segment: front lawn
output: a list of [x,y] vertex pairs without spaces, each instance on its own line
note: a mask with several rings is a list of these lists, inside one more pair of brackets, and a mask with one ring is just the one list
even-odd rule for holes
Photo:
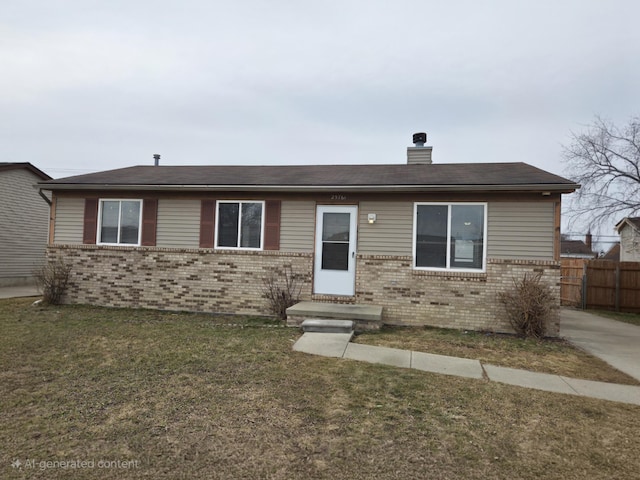
[[640,469],[640,407],[531,390],[495,383],[296,353],[290,347],[300,334],[296,329],[261,327],[258,319],[243,327],[215,326],[237,320],[198,315],[85,307],[34,307],[25,299],[0,301],[0,446],[0,477],[10,479],[78,478],[293,479],[392,479],[418,478],[441,479],[598,479],[633,478]]
[[366,333],[358,336],[355,341],[359,343],[411,350],[480,360],[485,363],[506,367],[528,370],[590,380],[633,385],[640,384],[637,380],[615,369],[603,361],[573,346],[563,339],[548,339],[540,340],[519,338],[515,336],[425,327],[385,327],[381,331]]

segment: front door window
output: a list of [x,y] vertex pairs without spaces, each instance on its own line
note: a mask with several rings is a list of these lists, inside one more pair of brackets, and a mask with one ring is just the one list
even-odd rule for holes
[[350,213],[324,213],[323,223],[322,244],[322,269],[327,270],[348,270],[349,264]]

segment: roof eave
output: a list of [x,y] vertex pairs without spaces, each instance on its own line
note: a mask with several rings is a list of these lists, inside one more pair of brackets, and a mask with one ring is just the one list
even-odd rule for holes
[[44,181],[52,179],[52,177],[30,163],[28,162],[24,162],[14,163],[8,162],[0,166],[0,171],[7,171],[11,170],[24,169],[29,171],[35,175],[39,177]]
[[629,226],[635,230],[639,232],[640,232],[640,229],[634,222],[630,221],[628,217],[626,217],[617,223],[614,227],[618,234],[622,231],[624,227]]
[[499,185],[170,185],[128,184],[88,184],[42,183],[38,185],[44,190],[105,191],[103,190],[124,191],[138,190],[143,191],[259,191],[298,192],[321,191],[351,191],[368,192],[385,191],[421,192],[428,191],[434,192],[451,191],[510,191],[570,193],[581,187],[577,184],[553,184]]

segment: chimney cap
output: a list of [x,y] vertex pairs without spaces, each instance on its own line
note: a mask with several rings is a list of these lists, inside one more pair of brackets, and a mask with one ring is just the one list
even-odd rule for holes
[[160,154],[153,154],[154,161],[154,165],[157,166],[159,165],[159,163],[161,156]]
[[424,132],[413,133],[413,143],[418,147],[423,147],[427,140],[427,134]]

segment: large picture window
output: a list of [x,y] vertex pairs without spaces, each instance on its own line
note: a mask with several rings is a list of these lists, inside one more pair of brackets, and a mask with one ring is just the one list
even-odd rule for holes
[[485,269],[486,243],[486,204],[480,204],[454,203],[450,204],[434,203],[416,203],[414,211],[414,267],[428,269],[483,271]]
[[263,249],[264,214],[264,201],[219,201],[217,204],[217,210],[216,247],[221,248],[244,249]]
[[101,200],[99,206],[98,243],[102,244],[123,245],[140,245],[141,218],[142,200]]

